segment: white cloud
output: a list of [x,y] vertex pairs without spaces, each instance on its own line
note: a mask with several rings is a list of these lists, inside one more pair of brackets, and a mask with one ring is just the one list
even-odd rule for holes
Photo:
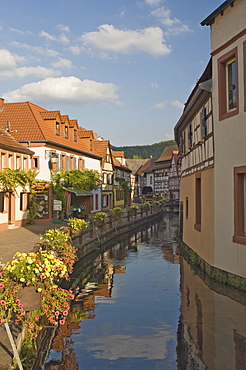
[[37,46],[32,46],[27,44],[14,41],[10,43],[12,44],[10,45],[17,47],[32,51],[32,52],[36,52],[38,54],[47,56],[52,57],[57,57],[60,53],[54,50],[41,47]]
[[123,30],[115,29],[113,25],[104,24],[98,27],[98,31],[86,33],[80,37],[85,51],[92,54],[95,52],[101,52],[106,53],[110,52],[115,53],[120,53],[128,55],[145,52],[153,56],[160,56],[169,54],[171,50],[164,42],[164,37],[162,29],[158,27],[150,27],[140,30]]
[[173,26],[173,24],[181,23],[181,21],[176,18],[171,19],[170,14],[171,16],[171,10],[169,9],[165,9],[163,6],[152,11],[151,14],[156,17],[160,19],[161,23],[165,26],[169,27]]
[[145,3],[149,5],[154,5],[155,6],[160,5],[158,4],[162,1],[160,0],[145,0]]
[[55,68],[70,68],[72,67],[72,63],[71,61],[67,59],[59,58],[58,61],[56,61],[50,64]]
[[40,34],[41,37],[43,37],[49,41],[60,42],[58,43],[66,44],[70,43],[70,41],[64,33],[63,35],[63,33],[57,36],[54,36],[48,33],[49,32],[42,31]]
[[183,109],[184,108],[184,104],[183,104],[180,102],[176,100],[177,101],[173,101],[172,100],[171,105],[179,109]]
[[153,109],[155,109],[159,110],[164,109],[165,105],[165,102],[159,102],[161,103],[156,103],[153,105]]
[[158,89],[159,87],[159,86],[156,82],[152,82],[154,83],[151,83],[151,87],[154,89]]
[[68,77],[52,78],[47,78],[41,81],[24,85],[19,89],[3,94],[3,98],[7,101],[28,101],[26,100],[34,101],[38,103],[53,104],[53,103],[77,105],[92,102],[113,102],[117,103],[118,96],[117,93],[117,86],[112,83],[102,83],[89,80],[81,80],[73,76]]
[[70,28],[67,26],[60,24],[56,26],[58,27],[57,28],[62,32],[65,32],[69,33],[70,32]]
[[188,25],[182,24],[182,22],[178,19],[174,17],[173,19],[171,16],[171,10],[164,7],[159,7],[151,12],[151,16],[152,15],[159,19],[163,26],[167,27],[167,32],[166,30],[165,34],[173,34],[177,35],[184,32],[191,32],[191,31]]
[[50,69],[40,66],[36,66],[38,67],[21,67],[19,68],[6,70],[1,72],[0,76],[0,80],[2,80],[10,78],[24,78],[31,75],[40,78],[42,78],[54,76],[59,76],[61,72],[54,70]]
[[1,49],[0,52],[0,70],[2,75],[2,71],[14,70],[16,67],[16,61],[13,55],[9,51],[5,49]]
[[71,52],[71,53],[75,55],[79,55],[82,51],[82,48],[77,46],[72,46],[68,48]]

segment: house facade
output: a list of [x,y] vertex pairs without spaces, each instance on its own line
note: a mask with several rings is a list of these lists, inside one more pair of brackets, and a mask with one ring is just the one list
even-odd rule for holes
[[214,141],[215,151],[214,182],[214,223],[215,227],[214,234],[215,249],[214,256],[214,265],[221,270],[227,271],[234,275],[246,278],[246,147],[245,143],[246,131],[246,27],[245,19],[246,11],[246,0],[238,0],[225,2],[200,24],[210,26],[211,34],[211,43],[213,92]]
[[[0,230],[8,229],[8,228],[25,225],[27,221],[28,203],[28,196],[29,190],[27,186],[23,188],[19,186],[14,189],[4,189],[2,185],[0,192]],[[11,135],[10,133],[0,128],[0,172],[5,169],[16,170],[18,169],[26,171],[34,166],[33,157],[33,152],[17,142]]]
[[181,216],[181,224],[183,236],[183,242],[186,244],[208,263],[213,265],[214,261],[214,197],[213,193],[214,175],[214,146],[212,106],[212,96],[211,92],[203,89],[203,84],[208,81],[211,81],[212,73],[212,65],[210,60],[203,74],[196,84],[184,107],[183,113],[175,127],[175,139],[179,146],[179,156],[181,163],[180,192]]
[[114,202],[113,181],[114,170],[113,157],[112,152],[110,146],[110,142],[99,137],[94,139],[93,145],[95,149],[101,157],[102,181],[101,190],[102,188],[102,209],[104,212],[111,211],[114,206]]
[[244,289],[246,274],[246,200],[246,148],[245,144],[246,130],[246,31],[245,24],[246,0],[226,0],[200,24],[210,26],[211,34],[211,59],[188,99],[182,115],[175,127],[175,140],[179,144],[181,165],[180,196],[182,239],[186,246],[198,254],[206,273],[222,281],[240,288]]
[[[153,169],[154,181],[154,193],[165,198],[170,199],[178,199],[179,188],[176,183],[176,171],[178,171],[178,161],[176,164],[176,168],[172,165],[172,161],[174,161],[174,155],[178,155],[178,148],[175,144],[165,147],[160,157],[155,160],[155,165]],[[172,175],[172,193],[170,187],[170,175]]]
[[[94,150],[89,148],[86,141],[79,137],[79,128],[77,120],[70,120],[69,116],[61,115],[60,111],[49,111],[29,102],[22,103],[5,103],[4,108],[0,114],[0,126],[10,130],[15,139],[33,152],[31,168],[38,171],[37,179],[41,181],[36,193],[36,199],[40,209],[37,213],[37,221],[48,222],[53,218],[58,216],[54,206],[54,196],[51,190],[51,186],[47,185],[51,180],[51,169],[54,173],[60,170],[69,171],[67,170],[84,169],[94,170],[101,173],[101,156]],[[79,193],[70,188],[65,194],[65,216],[76,215],[81,211],[85,211],[88,213],[101,210],[101,188],[88,194]]]
[[112,151],[113,156],[114,170],[114,207],[125,207],[130,205],[131,201],[131,193],[132,189],[131,180],[131,170],[125,165],[126,163],[124,156],[124,152],[122,152]]

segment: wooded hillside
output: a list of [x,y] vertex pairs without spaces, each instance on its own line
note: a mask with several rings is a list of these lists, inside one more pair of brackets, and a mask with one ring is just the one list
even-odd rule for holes
[[142,158],[144,159],[152,157],[157,157],[161,155],[166,146],[173,145],[177,143],[173,140],[167,140],[169,141],[164,141],[150,145],[134,146],[122,146],[118,147],[111,145],[111,149],[114,151],[124,151],[125,154],[125,158]]

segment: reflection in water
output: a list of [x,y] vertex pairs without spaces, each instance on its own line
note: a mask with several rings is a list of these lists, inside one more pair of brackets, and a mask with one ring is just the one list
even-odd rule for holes
[[181,260],[181,314],[179,323],[177,351],[178,369],[201,369],[246,370],[246,295],[228,287],[213,283],[213,290],[209,286],[209,281],[204,282],[199,276],[193,274],[190,267],[186,261]]
[[195,370],[212,369],[245,370],[246,327],[245,318],[246,296],[241,293],[229,292],[214,284],[212,290],[198,275],[194,275],[186,261],[179,257],[177,243],[177,216],[170,215],[164,217],[162,222],[141,230],[125,240],[106,247],[89,262],[84,261],[80,274],[80,281],[75,281],[78,287],[76,300],[73,305],[72,312],[66,324],[62,327],[52,343],[52,348],[43,369],[142,369],[191,369]]

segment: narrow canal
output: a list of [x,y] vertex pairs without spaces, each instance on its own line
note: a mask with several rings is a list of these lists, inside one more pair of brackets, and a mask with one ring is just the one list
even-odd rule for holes
[[241,370],[245,369],[246,353],[246,295],[242,293],[202,280],[178,254],[176,238],[177,234],[178,220],[176,214],[164,215],[163,220],[138,231],[126,239],[107,246],[93,258],[90,264],[83,262],[81,278],[78,284],[77,297],[67,322],[54,336],[47,341],[43,349],[43,354],[46,359],[42,369],[84,369],[88,370],[99,369],[193,369],[201,370],[206,369]]

